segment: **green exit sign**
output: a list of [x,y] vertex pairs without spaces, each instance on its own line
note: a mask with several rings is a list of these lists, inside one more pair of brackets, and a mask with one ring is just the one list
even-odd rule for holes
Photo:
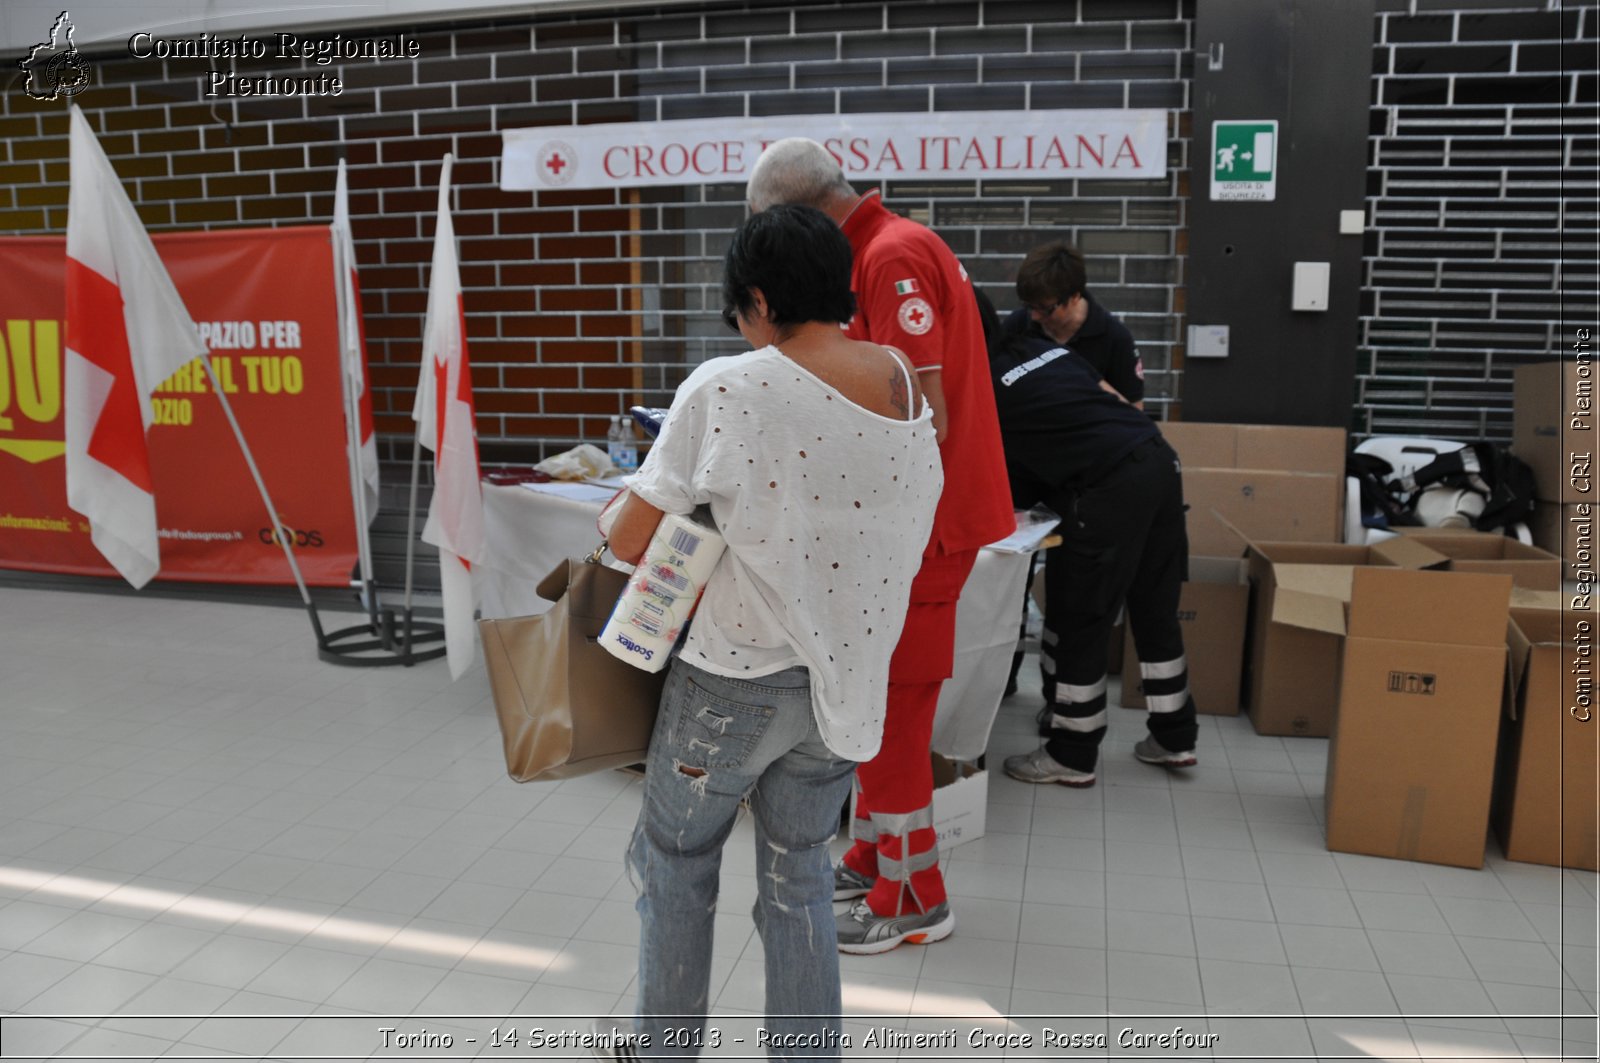
[[1234,120],[1213,122],[1211,167],[1212,171],[1210,199],[1214,201],[1271,201],[1275,199],[1278,122],[1274,120]]

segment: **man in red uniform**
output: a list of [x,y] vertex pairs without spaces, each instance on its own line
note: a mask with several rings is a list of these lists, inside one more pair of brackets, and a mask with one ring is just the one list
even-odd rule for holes
[[875,189],[858,196],[846,180],[839,163],[821,144],[802,138],[789,138],[770,145],[758,160],[747,186],[748,205],[757,212],[777,204],[804,204],[823,210],[839,224],[854,252],[852,287],[859,303],[847,335],[903,350],[917,370],[939,439],[946,484],[919,572],[913,583],[905,626],[891,661],[883,744],[876,758],[858,767],[854,844],[836,870],[835,900],[863,898],[838,919],[839,948],[846,953],[882,953],[905,941],[924,944],[949,936],[954,926],[940,869],[932,817],[931,735],[940,687],[952,672],[956,603],[979,548],[1011,533],[1015,527],[981,322],[967,273],[944,242],[924,226],[887,211]]

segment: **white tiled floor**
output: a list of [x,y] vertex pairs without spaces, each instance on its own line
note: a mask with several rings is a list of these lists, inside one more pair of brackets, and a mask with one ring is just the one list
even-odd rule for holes
[[[482,671],[451,685],[442,661],[412,669],[345,669],[317,661],[305,616],[286,609],[0,587],[0,1017],[4,1058],[226,1056],[274,1058],[458,1055],[561,1057],[572,1053],[491,1047],[490,1028],[574,1025],[551,1017],[630,1011],[637,926],[621,854],[638,808],[639,782],[621,773],[519,787],[505,779]],[[859,1040],[873,1026],[934,1033],[957,1026],[961,1042],[945,1055],[1209,1058],[1595,1058],[1596,876],[1490,859],[1479,872],[1327,853],[1321,835],[1324,741],[1257,737],[1244,719],[1203,717],[1199,767],[1175,776],[1132,760],[1143,716],[1115,708],[1097,788],[1028,787],[991,770],[987,836],[953,850],[946,864],[958,931],[947,943],[843,960],[848,1030]],[[727,847],[712,984],[728,1043],[710,1056],[747,1053],[763,994],[760,949],[748,912],[754,896],[751,831],[742,823]],[[1029,697],[1002,706],[989,763],[1034,744]],[[453,1050],[382,1050],[381,1015],[414,1017],[387,1024],[455,1039]],[[1211,1048],[1120,1050],[1117,1033],[1155,1034],[1179,1025]],[[1073,1052],[1040,1044],[1044,1028],[1111,1035],[1111,1050]],[[969,1031],[1034,1038],[1030,1048],[969,1048]],[[857,1048],[859,1058],[893,1058],[897,1053]]]

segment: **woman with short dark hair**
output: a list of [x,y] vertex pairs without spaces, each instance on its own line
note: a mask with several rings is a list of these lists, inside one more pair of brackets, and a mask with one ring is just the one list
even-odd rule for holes
[[856,763],[874,755],[881,741],[889,664],[943,483],[930,413],[902,354],[845,338],[839,326],[854,312],[849,244],[829,217],[810,207],[773,207],[751,217],[734,235],[724,265],[724,317],[753,347],[749,354],[708,360],[686,379],[610,533],[613,552],[626,562],[639,558],[661,516],[707,505],[727,546],[671,667],[649,753],[642,812],[627,855],[640,892],[639,1008],[634,1037],[606,1050],[615,1058],[694,1055],[715,1038],[705,1026],[721,849],[747,796],[755,823],[759,891],[754,914],[764,951],[769,1035],[803,1049],[774,1055],[838,1059],[841,1004],[829,849]]

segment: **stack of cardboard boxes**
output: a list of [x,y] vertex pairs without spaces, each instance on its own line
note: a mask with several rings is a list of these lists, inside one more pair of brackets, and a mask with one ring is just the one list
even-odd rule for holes
[[[1190,553],[1189,578],[1182,591],[1178,615],[1183,628],[1191,689],[1199,713],[1236,716],[1240,710],[1249,594],[1248,570],[1241,558],[1245,538],[1326,542],[1337,541],[1343,520],[1345,431],[1328,428],[1168,422],[1160,427],[1182,463]],[[1122,659],[1122,705],[1143,710],[1138,663],[1129,631]]]
[[1530,466],[1533,473],[1537,503],[1530,526],[1535,544],[1564,558],[1593,557],[1593,506],[1596,501],[1593,387],[1593,362],[1568,361],[1539,363],[1520,367],[1514,372],[1512,453]]
[[[1184,463],[1185,495],[1190,506],[1191,576],[1180,607],[1197,707],[1203,712],[1237,713],[1242,698],[1256,731],[1275,736],[1328,736],[1327,842],[1330,849],[1470,867],[1482,866],[1491,818],[1511,859],[1593,868],[1596,861],[1596,722],[1583,718],[1594,689],[1580,685],[1591,660],[1575,625],[1597,626],[1593,614],[1575,620],[1562,587],[1563,563],[1555,554],[1498,535],[1424,528],[1370,547],[1341,544],[1344,436],[1339,430],[1169,423],[1162,428]],[[1124,705],[1139,705],[1137,663],[1130,652],[1124,670]]]
[[[1592,619],[1554,610],[1513,608],[1508,629],[1510,668],[1495,792],[1494,823],[1508,860],[1597,870],[1597,796],[1600,773],[1593,705],[1593,660],[1584,656],[1584,636],[1592,632]],[[1590,632],[1578,627],[1587,621]]]

